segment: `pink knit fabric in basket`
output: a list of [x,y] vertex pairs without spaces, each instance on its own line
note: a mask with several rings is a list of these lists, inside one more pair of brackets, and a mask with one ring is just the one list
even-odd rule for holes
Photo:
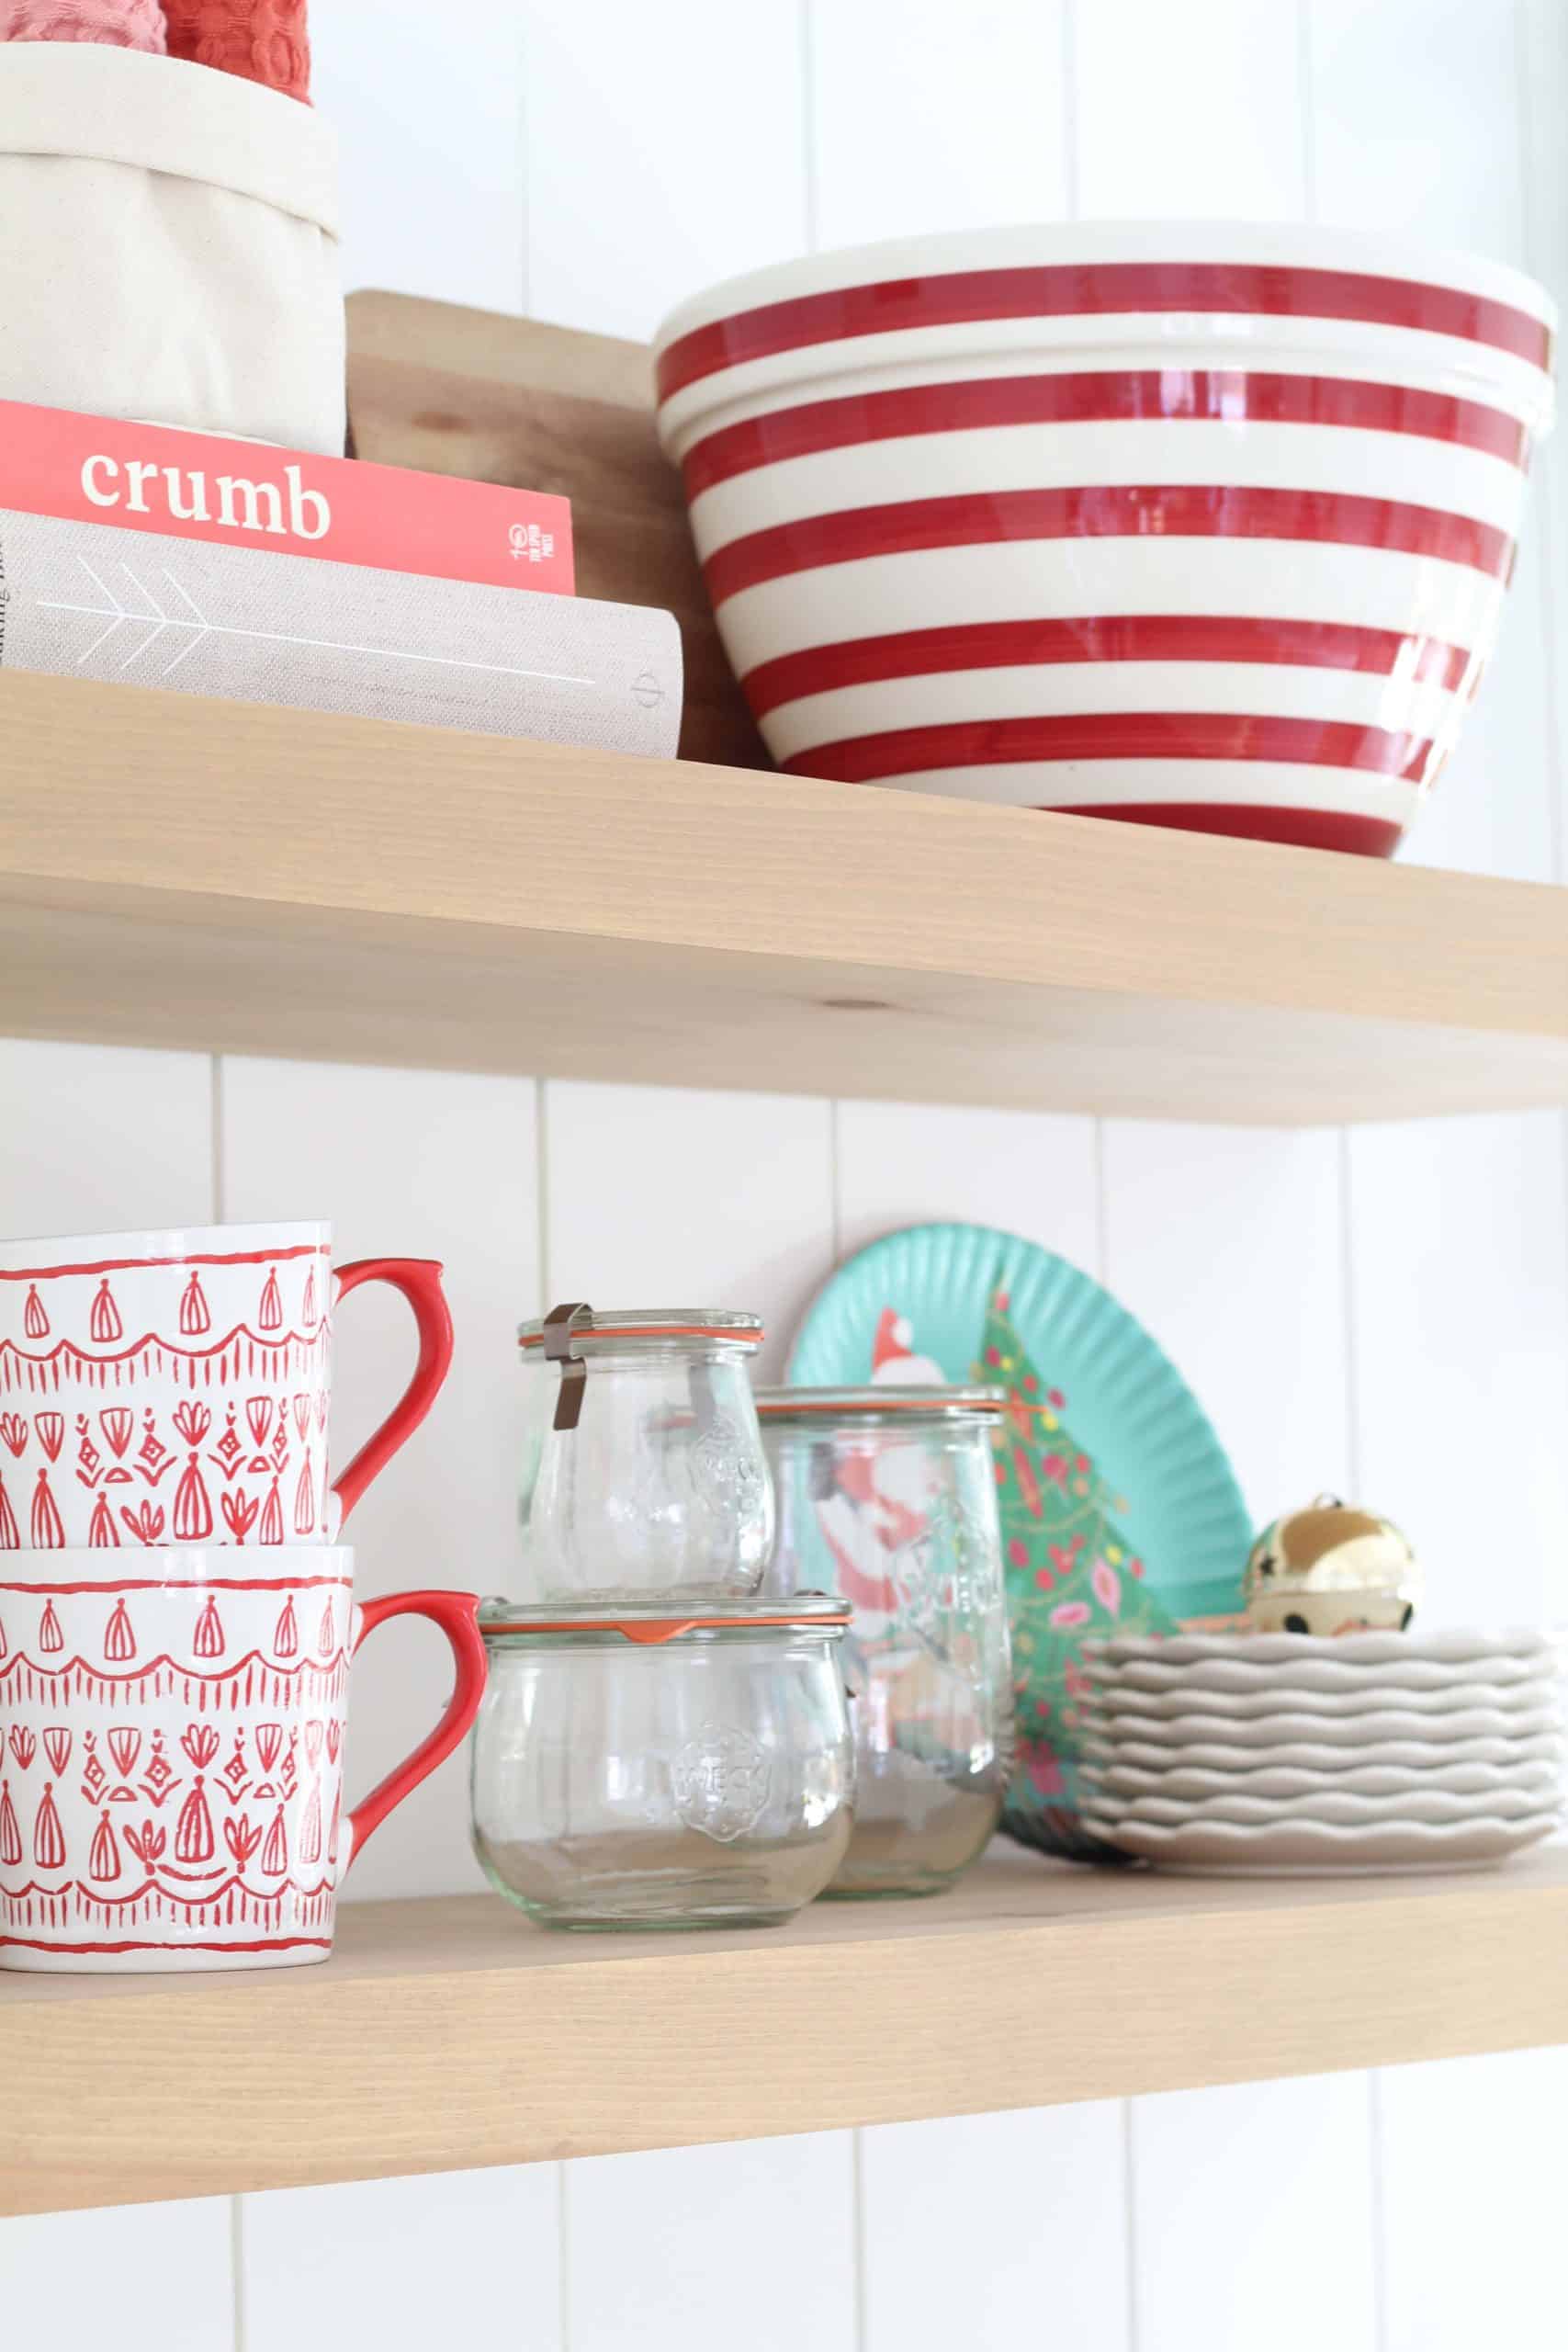
[[305,0],[164,0],[169,54],[249,78],[309,104],[310,58]]
[[88,43],[117,46],[161,54],[166,50],[164,15],[159,0],[0,0],[0,40]]

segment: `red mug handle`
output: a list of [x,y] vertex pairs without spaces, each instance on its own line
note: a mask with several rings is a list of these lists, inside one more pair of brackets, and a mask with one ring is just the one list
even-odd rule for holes
[[424,1419],[444,1383],[452,1359],[454,1338],[450,1313],[441,1287],[442,1266],[439,1261],[380,1258],[355,1261],[336,1271],[336,1299],[367,1281],[386,1281],[404,1296],[413,1311],[419,1337],[419,1355],[414,1373],[397,1406],[352,1459],[332,1487],[340,1506],[338,1524],[341,1528],[370,1483]]
[[369,1633],[388,1619],[407,1613],[428,1617],[446,1634],[455,1657],[456,1681],[453,1694],[436,1727],[347,1816],[347,1849],[339,1880],[372,1833],[410,1792],[454,1751],[470,1729],[484,1693],[487,1670],[485,1645],[477,1624],[479,1596],[456,1591],[427,1590],[400,1593],[364,1602],[353,1650],[355,1655]]

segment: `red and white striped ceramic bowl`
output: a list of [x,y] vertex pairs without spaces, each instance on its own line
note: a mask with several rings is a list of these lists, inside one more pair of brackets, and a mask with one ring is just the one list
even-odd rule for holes
[[676,311],[656,338],[660,437],[682,468],[694,536],[725,645],[775,759],[798,773],[1381,854],[1392,854],[1447,754],[1494,640],[1514,555],[1530,443],[1551,422],[1553,306],[1540,287],[1506,266],[1303,227],[1115,224],[1010,229],[889,243],[786,264],[716,288]]

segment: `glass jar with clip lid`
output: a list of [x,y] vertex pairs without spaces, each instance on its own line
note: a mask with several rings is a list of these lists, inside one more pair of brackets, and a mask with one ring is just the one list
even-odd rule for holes
[[773,1499],[747,1369],[764,1333],[757,1316],[726,1310],[676,1308],[601,1311],[575,1302],[521,1326],[517,1336],[528,1396],[521,1493],[522,1565],[513,1597],[529,1605],[743,1600],[760,1592],[773,1542]]
[[836,1894],[921,1894],[943,1890],[978,1856],[997,1826],[1013,1758],[1014,1698],[991,1437],[1005,1402],[996,1388],[874,1385],[863,1388],[759,1390],[757,1401],[775,1490],[780,1535],[768,1589],[777,1598],[803,1586],[833,1588],[854,1608],[845,1648],[857,1751],[856,1819],[844,1860],[829,1891]]
[[761,1600],[673,1610],[668,1602],[529,1607],[491,1600],[479,1612],[490,1675],[470,1751],[473,1840],[479,1861],[496,1889],[541,1924],[571,1929],[776,1925],[820,1893],[840,1865],[851,1833],[855,1755],[837,1652],[850,1611],[828,1596],[798,1594],[778,1603]]

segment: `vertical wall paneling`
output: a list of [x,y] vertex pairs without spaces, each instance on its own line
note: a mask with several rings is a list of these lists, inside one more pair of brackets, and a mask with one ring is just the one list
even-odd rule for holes
[[1345,1376],[1344,1252],[1337,1134],[1329,1130],[1280,1134],[1111,1121],[1105,1135],[1106,1279],[1119,1298],[1145,1322],[1184,1372],[1225,1442],[1257,1524],[1326,1488],[1344,1490],[1349,1484],[1349,1412]]
[[314,103],[340,141],[344,224],[343,267],[346,290],[373,285],[513,313],[525,306],[524,185],[525,128],[522,0],[466,0],[459,17],[421,0],[317,0],[310,12]]
[[862,2134],[864,2338],[857,2352],[991,2352],[1010,2345],[1072,2346],[1085,2352],[1125,2352],[1127,2335],[1122,2108],[1116,2101],[868,2129]]
[[1137,2251],[1136,2352],[1374,2352],[1372,2190],[1364,2076],[1351,2074],[1144,2098],[1133,2104],[1134,2241]]
[[352,2347],[376,2346],[378,2352],[425,2352],[441,2346],[505,2347],[505,2352],[563,2352],[559,2282],[559,2166],[548,2164],[255,2194],[243,2198],[243,2352],[351,2352]]
[[1323,222],[1421,240],[1430,246],[1467,246],[1507,261],[1521,259],[1524,211],[1513,0],[1308,0],[1314,174],[1316,214]]
[[[1458,247],[1518,265],[1527,265],[1527,209],[1515,11],[1509,0],[1310,0],[1314,175],[1318,218],[1328,224],[1364,227],[1434,247]],[[1495,655],[1460,742],[1413,834],[1407,855],[1415,863],[1537,879],[1551,877],[1554,821],[1551,762],[1544,755],[1550,724],[1540,499],[1532,499]]]
[[852,2139],[847,2131],[639,2154],[576,2160],[567,2165],[565,2247],[570,2352],[732,2352],[737,2343],[754,2352],[855,2352]]
[[[1563,199],[1561,128],[1564,91],[1568,93],[1568,13],[1558,0],[1522,0],[1518,26],[1518,68],[1525,170],[1525,258],[1529,268],[1551,291],[1562,315],[1568,312],[1568,206]],[[1550,438],[1536,463],[1540,479],[1532,520],[1541,543],[1545,578],[1544,638],[1549,650],[1561,646],[1560,628],[1568,618],[1568,455],[1560,432]],[[1552,762],[1555,772],[1554,838],[1556,879],[1568,882],[1568,707],[1553,660],[1547,664]]]
[[10,2352],[252,2352],[236,2343],[231,2263],[230,2199],[213,2199],[0,2220],[0,2338]]
[[527,22],[527,180],[530,308],[536,316],[604,333],[646,338],[667,309],[716,279],[799,253],[806,237],[805,129],[802,101],[803,23],[797,0],[684,0],[669,11],[635,0],[597,0],[591,7],[553,0],[513,0]]
[[1568,1459],[1563,1443],[1568,1423],[1568,1267],[1564,1252],[1562,1122],[1554,1113],[1352,1130],[1349,1153],[1361,1474],[1367,1499],[1403,1521],[1427,1567],[1432,1623],[1526,1623],[1568,1612]]
[[1064,137],[1062,0],[971,0],[960,10],[945,0],[810,0],[815,226],[818,245],[829,247],[878,238],[1062,217],[1069,203]]
[[[537,1308],[535,1087],[530,1080],[237,1059],[224,1063],[222,1096],[226,1213],[233,1218],[330,1215],[338,1262],[376,1254],[442,1259],[457,1340],[452,1376],[429,1419],[374,1485],[345,1531],[356,1552],[356,1588],[365,1594],[426,1586],[495,1590],[511,1555],[517,1476],[515,1323]],[[357,1796],[396,1762],[434,1721],[452,1685],[449,1655],[434,1629],[403,1619],[378,1630],[355,1666],[347,1746],[350,1794]],[[468,1851],[467,1784],[460,1753],[404,1803],[367,1848],[349,1884],[355,1897],[458,1891],[482,1883]],[[403,1301],[378,1286],[352,1293],[335,1318],[333,1458],[340,1465],[391,1407],[413,1366],[412,1324]]]
[[9,1235],[81,1235],[209,1222],[215,1214],[212,1143],[211,1061],[205,1056],[0,1040],[0,1231]]
[[546,1086],[547,1283],[552,1298],[587,1298],[599,1307],[678,1305],[746,1308],[763,1315],[768,1334],[759,1373],[765,1379],[779,1372],[798,1316],[831,1264],[832,1205],[830,1122],[828,1103],[817,1099],[566,1082]]
[[994,1226],[1023,1235],[1095,1272],[1099,1262],[1097,1171],[1094,1122],[1087,1118],[975,1108],[961,1109],[857,1101],[840,1103],[837,1114],[837,1240],[841,1259],[879,1236],[915,1223],[953,1219]]
[[[1562,1461],[1568,1295],[1564,1267],[1562,1122],[1545,1114],[1359,1131],[1349,1145],[1360,1468],[1368,1498],[1407,1521],[1430,1566],[1434,1613],[1450,1619],[1532,1616],[1565,1600],[1558,1566],[1567,1503]],[[1527,199],[1516,10],[1447,0],[1385,0],[1370,10],[1350,0],[1313,0],[1311,20],[1314,174],[1320,216],[1527,261]],[[1492,674],[1411,845],[1414,859],[1549,879],[1554,875],[1553,708],[1543,647],[1548,548],[1527,537]]]
[[1300,218],[1304,206],[1297,14],[1288,0],[1259,7],[1254,0],[1190,0],[1176,8],[1164,0],[1077,0],[1073,22],[1079,217],[1124,217],[1272,220]]
[[1388,2235],[1386,2273],[1387,2352],[1472,2352],[1480,2346],[1543,2347],[1568,2335],[1562,2310],[1562,2229],[1568,2178],[1562,2120],[1568,2105],[1568,2050],[1557,2049],[1391,2069],[1378,2076],[1384,2170],[1382,2199]]

